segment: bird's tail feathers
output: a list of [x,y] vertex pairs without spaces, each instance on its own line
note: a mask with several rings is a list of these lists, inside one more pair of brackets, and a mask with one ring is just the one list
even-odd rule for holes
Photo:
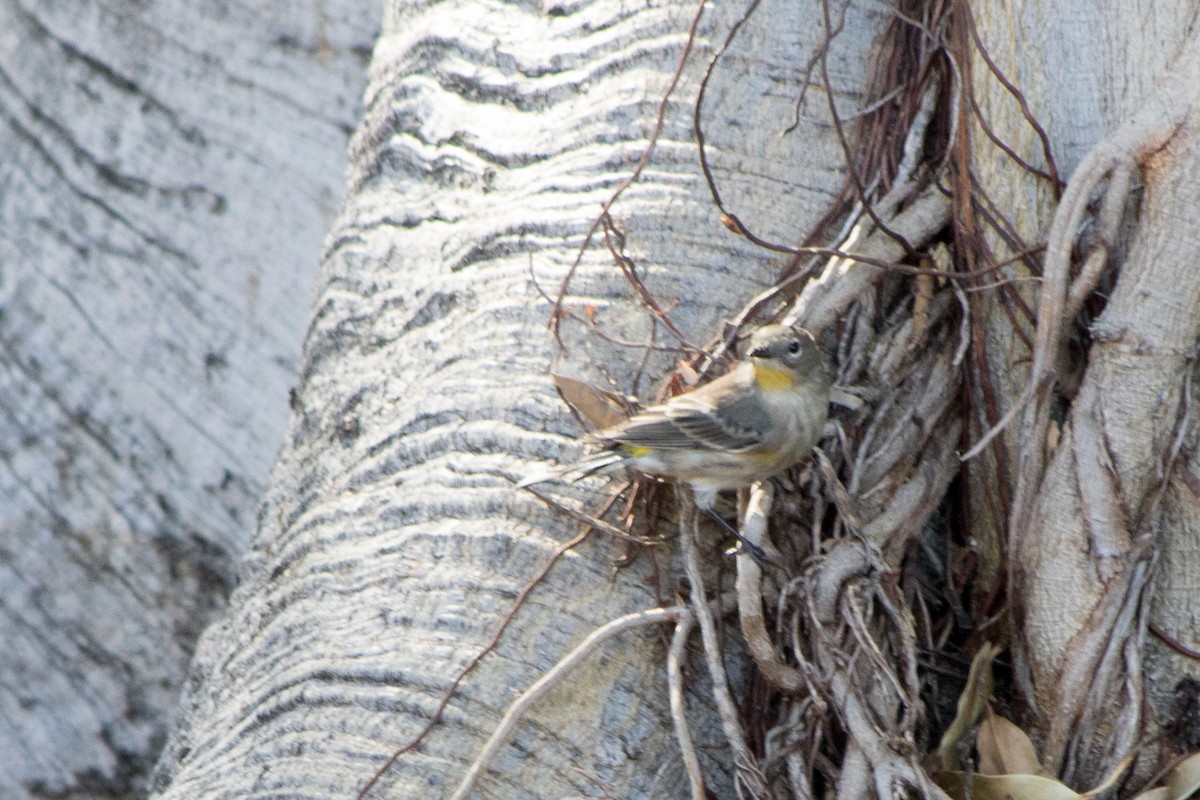
[[574,464],[573,469],[566,474],[574,474],[570,481],[574,482],[606,470],[624,465],[628,460],[628,455],[617,451],[609,450],[596,453]]
[[525,477],[516,484],[516,488],[523,488],[549,481],[558,480],[572,483],[600,472],[621,466],[629,460],[627,455],[617,451],[605,450],[590,455],[580,460],[566,465],[535,473]]

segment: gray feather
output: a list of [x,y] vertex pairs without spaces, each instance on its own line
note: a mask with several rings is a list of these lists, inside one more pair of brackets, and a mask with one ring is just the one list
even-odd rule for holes
[[725,403],[721,414],[716,414],[713,400],[732,383],[744,379],[745,372],[730,374],[694,392],[677,397],[665,404],[651,408],[618,425],[596,434],[595,438],[609,446],[625,445],[663,449],[697,449],[738,452],[754,448],[762,443],[765,433],[761,427],[770,424],[770,419],[757,396],[749,395],[732,403]]

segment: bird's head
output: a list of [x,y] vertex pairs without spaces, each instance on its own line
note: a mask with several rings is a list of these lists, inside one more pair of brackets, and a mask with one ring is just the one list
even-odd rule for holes
[[748,358],[754,366],[756,379],[763,388],[772,389],[790,388],[795,382],[823,377],[826,372],[825,358],[812,335],[802,328],[776,324],[772,324],[759,329],[751,337],[747,351]]

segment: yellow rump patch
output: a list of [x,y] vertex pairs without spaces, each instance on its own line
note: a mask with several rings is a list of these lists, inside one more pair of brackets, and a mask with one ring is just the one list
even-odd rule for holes
[[631,457],[634,458],[640,458],[648,455],[652,452],[652,448],[643,446],[622,445],[620,449]]
[[763,390],[780,390],[793,388],[795,382],[792,373],[786,370],[760,365],[755,365],[755,382]]

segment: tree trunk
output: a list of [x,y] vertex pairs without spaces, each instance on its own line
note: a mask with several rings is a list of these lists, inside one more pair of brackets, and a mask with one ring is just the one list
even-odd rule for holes
[[[203,638],[178,733],[163,756],[160,796],[353,795],[397,748],[422,730],[458,671],[484,649],[522,589],[580,525],[511,486],[522,475],[577,454],[580,431],[550,387],[552,368],[648,395],[681,346],[637,301],[596,234],[569,286],[560,351],[547,327],[554,297],[598,211],[650,145],[659,100],[669,94],[651,165],[613,209],[641,279],[685,337],[702,346],[741,304],[774,282],[781,260],[722,229],[696,162],[691,123],[699,74],[741,11],[707,7],[679,89],[669,92],[697,5],[634,8],[602,2],[503,8],[465,2],[390,6],[375,57],[365,119],[352,147],[348,199],[323,260],[288,447],[281,457],[229,617]],[[759,9],[708,85],[703,113],[713,174],[727,205],[763,236],[792,241],[823,214],[841,184],[839,146],[817,86],[800,107],[799,127],[785,136],[805,73],[795,49],[811,53],[826,34],[819,10],[773,1]],[[627,633],[537,705],[478,787],[485,797],[549,797],[603,791],[622,797],[686,797],[687,787],[669,719],[663,636],[652,630]],[[442,720],[418,750],[400,759],[382,778],[378,796],[448,796],[511,700],[595,628],[624,613],[656,606],[676,593],[679,569],[674,536],[618,570],[612,564],[629,546],[599,533],[561,559],[521,606],[497,646],[459,686]],[[873,9],[851,9],[830,61],[839,102],[850,115],[860,104],[870,43],[886,20]],[[711,704],[700,689],[687,699],[713,789],[728,797],[732,766],[720,747]],[[594,512],[608,491],[592,483],[568,492],[568,502]]]
[[[161,798],[287,796],[458,797],[944,797],[927,770],[932,760],[973,766],[971,747],[930,760],[966,675],[944,676],[986,640],[1008,645],[1012,669],[991,699],[1033,734],[1043,765],[1078,788],[1091,788],[1147,740],[1135,773],[1143,778],[1200,738],[1173,719],[1173,688],[1190,673],[1200,504],[1192,365],[1199,338],[1195,211],[1200,49],[1187,33],[1197,10],[1028,4],[973,9],[961,2],[802,6],[769,0],[743,7],[559,2],[505,7],[458,1],[386,6],[361,124],[351,146],[347,199],[325,245],[290,424],[227,615],[205,633],[153,784]],[[726,556],[720,531],[700,524],[688,500],[642,480],[627,505],[604,479],[546,489],[552,503],[512,487],[521,477],[577,456],[583,429],[554,394],[553,372],[651,401],[721,369],[733,330],[769,317],[801,322],[835,353],[846,406],[834,410],[819,454],[776,486],[758,486],[740,499],[743,533],[766,557]],[[175,450],[142,456],[154,429],[114,445],[150,486],[179,472]],[[210,494],[149,512],[168,538],[212,513]],[[55,389],[50,407],[93,443],[96,419]],[[164,236],[131,210],[116,216],[158,253]],[[186,342],[218,340],[182,313],[170,316]],[[43,359],[16,359],[26,388],[42,385]],[[195,591],[169,594],[168,620],[197,605]],[[209,384],[222,374],[222,353],[205,348]],[[218,419],[238,419],[230,382]],[[202,441],[228,441],[196,416]],[[801,240],[832,249],[795,252]],[[586,538],[585,516],[604,517]],[[170,363],[166,346],[146,363]]]
[[284,429],[287,390],[294,378],[317,248],[337,209],[349,137],[377,13],[356,3],[303,11],[282,3],[203,8],[174,3],[47,4],[0,1],[0,465],[0,798],[125,798],[145,796],[150,769],[164,742],[197,636],[225,603]]

